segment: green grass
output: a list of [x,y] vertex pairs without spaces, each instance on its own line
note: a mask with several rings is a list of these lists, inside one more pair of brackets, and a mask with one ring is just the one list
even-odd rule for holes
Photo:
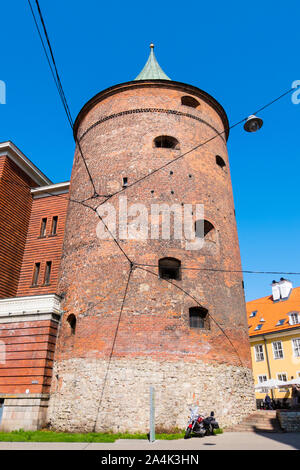
[[[14,431],[8,433],[0,432],[0,441],[5,442],[82,442],[93,443],[91,442],[100,443],[112,443],[119,439],[142,439],[147,440],[148,438],[147,434],[139,433],[132,434],[130,433],[66,433],[44,430],[38,431],[25,431],[22,429]],[[185,432],[184,432],[172,433],[156,433],[156,440],[168,440],[183,439]],[[223,433],[221,429],[215,431],[215,434]]]

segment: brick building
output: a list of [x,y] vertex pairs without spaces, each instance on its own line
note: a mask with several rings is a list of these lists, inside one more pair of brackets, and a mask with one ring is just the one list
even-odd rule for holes
[[[184,427],[190,403],[197,401],[203,411],[215,410],[222,425],[233,424],[255,408],[249,341],[239,251],[226,142],[228,135],[228,121],[225,111],[214,98],[196,87],[171,80],[158,65],[151,45],[150,57],[136,80],[113,86],[99,93],[82,108],[75,122],[74,135],[77,142],[70,186],[66,183],[53,184],[11,143],[1,144],[1,164],[0,201],[6,205],[0,216],[7,247],[0,256],[4,267],[1,273],[0,327],[2,347],[6,352],[6,360],[0,367],[0,397],[4,404],[1,425],[3,429],[40,427],[47,422],[54,429],[77,431],[106,430],[148,430],[149,387],[154,385],[156,393],[156,422],[161,428]],[[134,240],[120,232],[121,222],[116,224],[119,247],[112,238],[100,239],[99,232],[103,227],[99,204],[105,201],[104,195],[109,196],[109,209],[119,215],[121,204],[138,204],[150,212],[154,204],[175,205],[175,214],[187,204],[204,204],[204,243],[201,250],[186,249],[186,239],[164,239],[160,236]],[[180,158],[197,144],[207,140],[207,144]],[[153,225],[160,230],[163,218],[161,213]],[[195,230],[200,221],[192,213]],[[162,165],[162,170],[145,177]],[[93,185],[86,170],[86,164],[92,177]]]

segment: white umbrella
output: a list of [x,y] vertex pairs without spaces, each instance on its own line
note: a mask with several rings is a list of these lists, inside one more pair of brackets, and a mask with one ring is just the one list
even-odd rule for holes
[[273,389],[278,388],[287,384],[288,383],[277,379],[269,379],[269,380],[262,382],[256,385],[255,388],[256,390],[261,389]]
[[286,382],[284,383],[289,386],[294,384],[296,385],[300,385],[300,377],[293,379]]

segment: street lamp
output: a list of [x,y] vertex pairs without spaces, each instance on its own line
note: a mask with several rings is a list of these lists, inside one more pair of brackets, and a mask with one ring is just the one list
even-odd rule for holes
[[254,115],[250,115],[244,125],[244,127],[245,131],[250,132],[255,132],[261,128],[263,124],[263,120],[260,118]]

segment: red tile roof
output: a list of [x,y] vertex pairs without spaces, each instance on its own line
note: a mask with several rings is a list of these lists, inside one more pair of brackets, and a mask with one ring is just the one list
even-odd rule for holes
[[[277,302],[273,302],[273,298],[272,295],[247,302],[246,306],[250,337],[261,334],[275,332],[293,328],[299,328],[300,324],[294,325],[289,325],[289,318],[288,314],[292,312],[299,312],[299,319],[300,317],[300,287],[294,288],[287,300],[281,300]],[[254,317],[250,317],[251,313],[257,311]],[[280,320],[284,320],[281,325],[276,326]],[[259,330],[254,330],[258,325],[262,325]],[[265,321],[261,321],[262,318]]]

